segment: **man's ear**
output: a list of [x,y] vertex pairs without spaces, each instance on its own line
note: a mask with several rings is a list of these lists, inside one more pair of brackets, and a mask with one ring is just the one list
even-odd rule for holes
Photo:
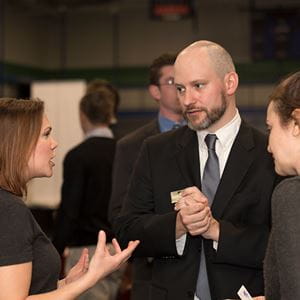
[[149,85],[148,89],[150,94],[155,100],[159,101],[161,97],[161,93],[159,87],[156,85],[150,84],[152,85]]
[[87,130],[88,123],[88,119],[84,113],[80,110],[79,109],[79,114],[80,124],[83,131],[84,132],[88,131]]
[[230,72],[226,74],[224,80],[226,88],[227,95],[231,96],[232,95],[235,93],[238,86],[239,79],[237,73],[235,72]]
[[293,121],[292,120],[293,124],[293,135],[295,136],[299,136],[300,134],[300,108],[295,108],[297,109],[294,109],[291,115],[292,115]]

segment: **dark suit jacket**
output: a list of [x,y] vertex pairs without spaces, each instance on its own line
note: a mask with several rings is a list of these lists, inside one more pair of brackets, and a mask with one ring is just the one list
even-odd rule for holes
[[118,120],[118,122],[110,125],[111,126],[109,126],[113,133],[114,138],[118,141],[119,140],[123,137],[131,132],[132,130],[124,120]]
[[[154,257],[151,292],[151,299],[159,300],[163,299],[176,300],[193,299],[200,265],[201,237],[187,235],[186,245],[182,256],[177,255],[175,231],[176,225],[176,213],[171,203],[170,192],[192,186],[197,186],[201,189],[199,160],[198,141],[196,133],[188,128],[184,127],[174,132],[168,132],[146,140],[142,148],[134,173],[126,200],[123,207],[122,213],[118,220],[116,230],[119,239],[123,244],[131,240],[140,239],[141,243],[135,252],[136,256]],[[270,199],[276,177],[271,156],[267,152],[267,138],[261,133],[242,122],[239,132],[234,142],[223,173],[212,207],[213,216],[220,222],[220,234],[217,253],[213,248],[211,240],[204,240],[205,253],[212,299],[237,298],[236,293],[243,283],[252,295],[263,295],[262,263],[265,253],[270,227]]]
[[67,153],[64,160],[63,171],[63,182],[61,194],[61,201],[56,220],[53,242],[59,253],[61,254],[66,246],[78,246],[93,245],[97,244],[98,232],[100,229],[105,230],[109,242],[112,238],[112,231],[108,219],[108,207],[111,191],[111,186],[112,168],[116,142],[113,139],[101,137],[90,137]]
[[113,187],[111,196],[111,200],[109,206],[109,220],[113,223],[115,217],[120,213],[123,202],[127,192],[130,179],[133,171],[134,165],[138,156],[142,144],[146,138],[159,133],[159,127],[158,120],[156,119],[148,123],[142,127],[127,135],[118,141],[117,144],[113,168]]
[[[159,127],[158,120],[155,119],[144,126],[127,135],[118,141],[115,155],[113,173],[113,186],[109,208],[109,217],[112,224],[113,224],[120,212],[123,203],[126,196],[133,169],[141,147],[144,140],[148,137],[159,133]],[[145,300],[148,298],[149,290],[149,285],[151,278],[151,263],[145,258],[134,258],[132,265],[132,269],[133,285],[131,291],[131,300]]]

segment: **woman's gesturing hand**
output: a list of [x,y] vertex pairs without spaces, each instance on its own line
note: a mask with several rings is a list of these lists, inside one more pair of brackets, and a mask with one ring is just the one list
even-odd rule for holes
[[129,242],[128,247],[122,251],[116,239],[111,240],[114,247],[115,253],[113,254],[110,253],[106,245],[106,235],[104,231],[100,231],[98,237],[98,241],[95,253],[91,259],[86,275],[91,276],[92,280],[92,284],[101,279],[105,277],[105,276],[119,268],[122,264],[128,260],[139,243],[139,241],[133,241]]

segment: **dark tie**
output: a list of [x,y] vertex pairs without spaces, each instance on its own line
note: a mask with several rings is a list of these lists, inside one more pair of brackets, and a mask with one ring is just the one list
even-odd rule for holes
[[201,185],[202,187],[202,191],[206,196],[208,199],[210,207],[212,203],[220,180],[220,176],[219,163],[217,155],[215,151],[215,146],[217,138],[218,137],[214,134],[208,134],[205,138],[205,142],[207,146],[208,150],[208,156],[206,164],[204,169],[202,181]]
[[[211,206],[220,180],[220,176],[219,163],[217,155],[215,151],[215,144],[218,137],[214,134],[208,134],[205,138],[205,142],[207,146],[208,150],[208,157],[205,166],[201,185],[202,187],[202,191],[206,196],[208,198],[209,206]],[[202,249],[201,254],[200,267],[197,284],[196,291],[197,297],[201,300],[211,300],[210,290],[207,276],[206,261],[204,253],[204,246],[202,242]]]

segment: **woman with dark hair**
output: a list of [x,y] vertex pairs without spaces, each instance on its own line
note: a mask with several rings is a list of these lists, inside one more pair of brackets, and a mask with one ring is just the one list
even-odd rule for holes
[[299,257],[300,249],[300,227],[299,223],[300,215],[300,128],[300,71],[284,79],[275,89],[270,97],[270,101],[267,112],[267,117],[266,121],[269,131],[269,138],[268,151],[273,155],[276,172],[280,175],[293,177],[284,180],[275,188],[272,198],[272,228],[265,260],[264,265],[265,287],[265,297],[257,297],[253,299],[259,300],[268,299],[266,300],[300,299],[300,261]]
[[111,255],[105,245],[106,237],[104,232],[100,231],[96,252],[89,262],[88,251],[84,249],[78,262],[70,271],[65,279],[58,281],[60,266],[60,258],[54,247],[36,222],[30,211],[22,201],[22,197],[26,196],[26,185],[32,178],[52,176],[53,160],[57,143],[51,136],[51,126],[44,112],[44,103],[39,100],[19,100],[7,98],[2,98],[0,102],[0,227],[0,300],[5,299],[42,299],[69,300],[73,299],[91,287],[98,281],[117,268],[128,259],[138,244],[138,241],[130,242],[127,248],[122,252],[116,240],[112,241],[117,254]]

